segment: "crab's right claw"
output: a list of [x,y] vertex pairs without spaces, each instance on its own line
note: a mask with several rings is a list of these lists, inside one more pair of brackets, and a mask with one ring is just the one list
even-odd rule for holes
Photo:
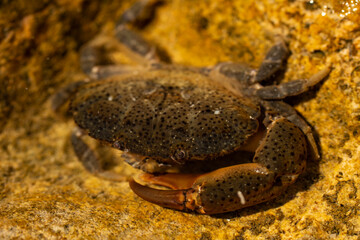
[[[130,181],[130,186],[135,193],[142,198],[148,201],[164,207],[185,211],[195,211],[202,214],[213,214],[227,212],[236,210],[263,202],[273,198],[279,195],[286,189],[290,182],[283,183],[275,181],[274,173],[270,172],[267,168],[257,163],[248,163],[219,169],[212,172],[201,175],[194,176],[191,180],[184,180],[183,177],[190,177],[183,174],[168,174],[157,176],[146,174],[145,179],[150,183],[175,188],[171,190],[161,190],[141,185],[133,180]],[[178,185],[174,184],[176,179],[182,183]],[[183,189],[175,189],[180,186]]]

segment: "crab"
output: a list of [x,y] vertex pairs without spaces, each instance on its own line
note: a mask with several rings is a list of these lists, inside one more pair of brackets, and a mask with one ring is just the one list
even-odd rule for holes
[[[305,170],[307,157],[319,158],[319,152],[311,128],[302,117],[298,115],[294,108],[283,101],[284,98],[301,94],[324,79],[330,73],[330,65],[307,79],[295,80],[275,85],[270,84],[284,68],[289,52],[286,42],[281,39],[269,50],[258,70],[251,69],[241,63],[223,62],[211,67],[193,67],[170,64],[162,61],[156,49],[129,27],[148,17],[150,6],[149,1],[142,1],[135,4],[123,14],[115,30],[115,37],[99,36],[85,45],[81,51],[81,64],[84,71],[89,76],[88,80],[70,84],[58,92],[53,99],[53,108],[58,109],[70,97],[70,110],[77,126],[70,139],[77,156],[87,170],[93,174],[109,180],[124,181],[125,177],[103,168],[100,159],[83,139],[87,135],[124,153],[126,161],[133,166],[145,171],[137,180],[129,179],[130,188],[141,198],[164,207],[185,211],[193,211],[203,214],[214,214],[228,212],[255,205],[272,199],[283,193],[297,178]],[[140,64],[135,66],[108,63],[108,52],[115,49],[124,52]]]

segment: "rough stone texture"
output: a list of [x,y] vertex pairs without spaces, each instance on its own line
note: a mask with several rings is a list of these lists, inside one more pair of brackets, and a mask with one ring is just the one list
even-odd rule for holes
[[[131,1],[84,1],[80,0],[34,1],[17,0],[0,2],[0,102],[0,239],[81,238],[206,239],[360,239],[359,194],[360,174],[359,170],[360,102],[360,32],[360,5],[357,0],[349,1],[277,1],[273,0],[261,1],[204,1],[176,0],[167,2],[158,12],[155,21],[141,32],[147,38],[167,51],[174,62],[198,66],[214,64],[219,61],[237,61],[246,62],[255,67],[259,65],[266,51],[274,43],[276,34],[288,37],[292,54],[289,60],[285,80],[308,77],[323,67],[325,63],[332,63],[334,69],[327,80],[311,92],[289,100],[297,105],[297,109],[317,131],[323,158],[318,162],[309,162],[306,172],[284,195],[272,201],[232,213],[213,216],[204,216],[168,210],[144,201],[137,197],[130,191],[127,183],[108,182],[88,174],[76,159],[68,140],[73,124],[71,120],[61,119],[51,112],[48,99],[61,86],[84,77],[78,63],[78,51],[81,45],[101,31],[110,32],[122,11],[130,5]],[[120,161],[117,171],[129,176],[137,172]]]

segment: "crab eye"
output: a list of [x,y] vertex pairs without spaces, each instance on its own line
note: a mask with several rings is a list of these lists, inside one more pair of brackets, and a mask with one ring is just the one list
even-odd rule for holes
[[186,152],[182,149],[177,149],[171,157],[173,160],[177,162],[185,159],[187,156]]
[[124,144],[119,141],[114,141],[112,145],[114,148],[122,150],[122,149],[126,149],[125,148]]

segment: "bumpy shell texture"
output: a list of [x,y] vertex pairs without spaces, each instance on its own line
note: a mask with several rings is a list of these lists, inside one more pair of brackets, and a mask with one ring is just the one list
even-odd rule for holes
[[259,108],[247,100],[233,94],[204,75],[192,71],[166,70],[153,70],[130,75],[115,76],[105,80],[93,82],[83,85],[73,98],[70,107],[76,123],[93,138],[109,143],[114,147],[125,151],[155,159],[162,162],[177,163],[194,160],[199,160],[215,158],[236,150],[245,142],[248,137],[257,131],[258,125]]

